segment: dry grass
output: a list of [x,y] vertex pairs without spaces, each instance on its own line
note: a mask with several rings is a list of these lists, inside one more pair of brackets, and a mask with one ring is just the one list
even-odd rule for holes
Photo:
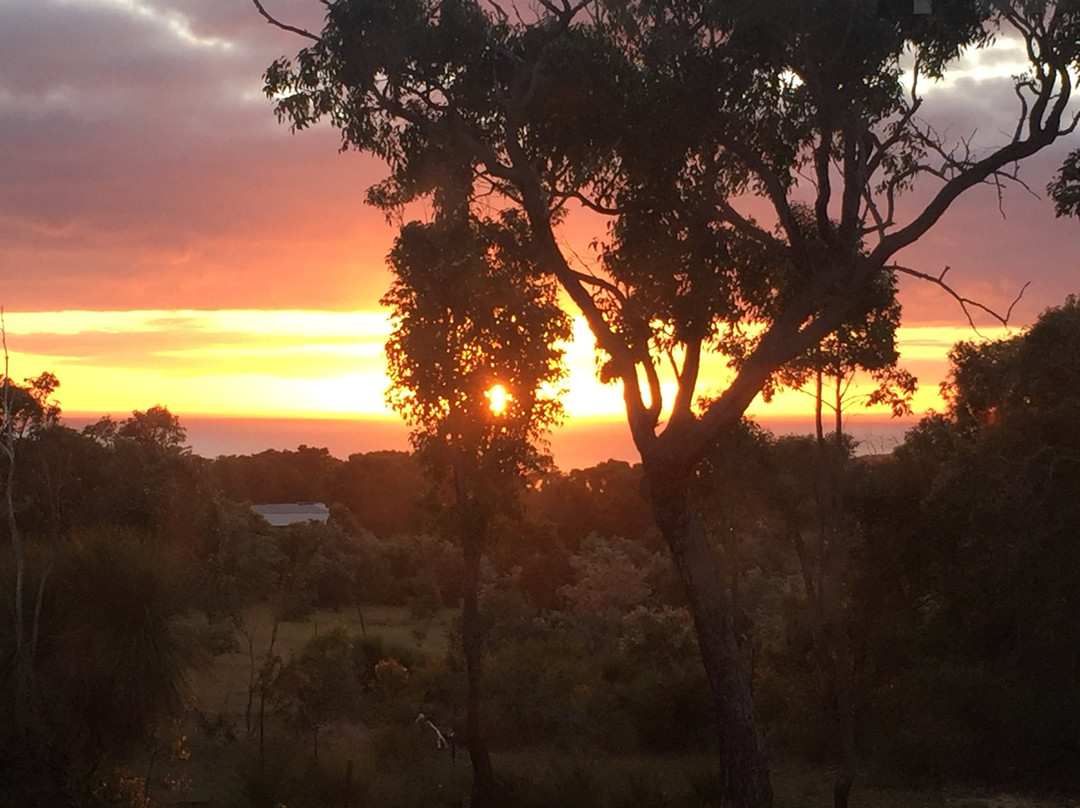
[[[850,795],[850,805],[854,808],[1077,808],[1080,804],[1077,800],[1043,798],[1010,794],[975,788],[950,787],[940,788],[909,788],[881,785],[871,777],[863,776],[858,780]],[[832,789],[835,773],[803,765],[787,763],[774,766],[773,781],[776,798],[775,808],[827,808],[832,805]]]
[[[415,650],[430,658],[441,656],[449,649],[451,631],[457,612],[445,610],[430,618],[417,620],[405,607],[372,606],[363,609],[363,623],[355,610],[319,611],[303,622],[284,621],[279,624],[273,651],[286,661],[311,638],[339,626],[357,636],[364,635],[380,638],[388,644]],[[241,629],[235,633],[241,651],[217,655],[207,666],[194,672],[192,679],[192,688],[196,696],[195,708],[207,715],[244,714],[252,665],[244,630],[251,636],[257,667],[264,658],[272,635],[273,621],[271,608],[264,603],[245,609]]]
[[[534,748],[496,754],[497,772],[511,776],[526,789],[550,792],[555,805],[571,799],[590,805],[689,805],[710,808],[709,785],[713,781],[715,760],[711,755],[656,756],[642,755],[629,757]],[[238,758],[253,741],[243,741],[243,717],[246,705],[250,667],[245,638],[237,632],[243,651],[219,655],[194,677],[193,686],[198,696],[197,707],[206,717],[229,717],[240,740],[230,746],[204,736],[189,724],[191,760],[163,767],[186,773],[192,787],[171,794],[155,788],[160,804],[210,800],[219,808],[246,805],[235,770]],[[274,650],[285,659],[314,636],[340,625],[355,635],[379,636],[383,641],[435,657],[447,652],[457,612],[447,610],[428,620],[417,620],[406,608],[372,607],[365,609],[363,629],[356,611],[318,612],[307,621],[280,623]],[[880,782],[868,775],[860,778],[851,794],[851,808],[1080,808],[1080,801],[1057,800],[961,788],[908,788]],[[784,762],[773,765],[775,808],[829,808],[832,804],[833,772],[803,764]],[[268,606],[258,606],[245,611],[244,626],[251,632],[258,665],[270,640],[272,617]],[[369,742],[348,733],[326,732],[321,755],[363,758]],[[453,777],[467,779],[467,761],[460,761]],[[395,774],[384,770],[376,784]],[[426,765],[448,765],[441,756],[434,762]],[[446,773],[427,772],[436,780]],[[595,793],[586,800],[582,788]],[[413,771],[411,780],[425,773]]]

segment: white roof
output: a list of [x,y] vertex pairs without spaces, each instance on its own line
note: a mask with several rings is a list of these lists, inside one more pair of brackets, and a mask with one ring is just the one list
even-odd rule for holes
[[303,523],[312,520],[322,522],[326,522],[329,516],[329,508],[322,502],[295,502],[293,503],[277,503],[257,504],[252,506],[253,510],[261,515],[273,526],[284,526],[296,523]]

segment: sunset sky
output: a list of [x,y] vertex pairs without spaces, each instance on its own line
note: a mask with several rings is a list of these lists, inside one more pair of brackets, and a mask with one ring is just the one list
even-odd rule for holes
[[[379,163],[354,153],[340,153],[338,135],[327,127],[294,135],[277,122],[262,89],[262,72],[275,57],[294,54],[304,42],[264,23],[248,0],[5,0],[0,6],[0,305],[4,308],[12,377],[19,379],[50,369],[62,381],[58,396],[66,414],[122,416],[161,403],[185,417],[386,418],[382,350],[388,323],[377,302],[390,282],[383,263],[396,229],[363,203],[364,190],[384,174]],[[922,241],[899,256],[904,264],[935,274],[948,264],[952,281],[967,295],[1004,310],[1027,281],[1031,282],[1012,319],[1020,327],[1080,287],[1074,257],[1080,244],[1080,222],[1056,219],[1042,189],[1075,139],[1036,157],[1021,172],[1035,195],[1017,187],[1006,190],[1002,214],[992,187],[970,194]],[[976,145],[1001,141],[1011,129],[1017,52],[1006,44],[967,61],[957,80],[926,89],[928,118],[953,137],[974,137]],[[938,405],[936,390],[946,371],[945,352],[956,340],[976,338],[951,299],[925,284],[904,283],[903,363],[921,379],[917,411]],[[620,394],[593,381],[591,341],[584,333],[570,350],[572,374],[567,404],[572,422],[619,415]],[[280,18],[317,31],[323,7],[317,0],[268,0],[266,6]],[[796,393],[755,413],[766,420],[810,413],[810,399]],[[579,247],[600,234],[592,222],[572,222],[566,237]],[[1001,335],[985,319],[982,334]],[[711,370],[714,385],[722,381],[719,364]]]

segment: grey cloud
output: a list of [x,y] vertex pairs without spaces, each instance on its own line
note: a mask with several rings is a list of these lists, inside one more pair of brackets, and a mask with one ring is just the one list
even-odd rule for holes
[[[265,23],[248,0],[137,0],[151,15],[132,14],[119,3],[47,0],[5,0],[0,36],[0,171],[0,280],[5,305],[13,309],[86,308],[373,307],[388,283],[382,262],[394,234],[379,214],[362,205],[365,188],[382,177],[383,167],[354,153],[338,154],[339,135],[326,128],[293,136],[275,121],[269,101],[261,96],[262,73],[273,58],[293,54],[306,43]],[[1007,223],[1001,224],[992,190],[962,201],[929,236],[901,257],[925,269],[954,264],[957,277],[997,294],[1030,278],[1038,308],[1058,300],[1075,275],[1078,223],[1054,221],[1049,204],[1012,188],[1006,199]],[[955,139],[977,133],[978,144],[1012,131],[1014,102],[1010,89],[968,79],[954,89],[926,86],[926,118]],[[318,30],[325,7],[316,0],[266,0],[267,9],[285,21]],[[1040,192],[1064,151],[1024,168],[1024,177]],[[187,32],[212,44],[194,44],[168,22],[182,16]],[[983,60],[1011,58],[984,53]]]
[[[383,173],[376,164],[337,153],[338,136],[327,129],[294,137],[274,120],[270,102],[261,96],[262,72],[272,59],[303,44],[265,23],[248,3],[206,0],[142,3],[158,15],[147,20],[110,4],[15,0],[0,30],[0,173],[6,184],[0,199],[0,267],[6,305],[34,309],[67,306],[87,308],[327,305],[350,299],[374,282],[352,276],[358,262],[378,266],[388,244],[381,218],[363,208],[363,190]],[[169,13],[183,13],[193,35],[231,43],[231,48],[191,45],[167,26]],[[284,17],[319,24],[320,3],[302,2],[273,3]],[[373,240],[379,246],[376,260],[357,260],[357,253]],[[292,278],[278,264],[288,255],[304,279]],[[385,286],[385,275],[378,273],[377,290],[365,292],[373,303]],[[271,272],[282,275],[276,283],[265,282]]]

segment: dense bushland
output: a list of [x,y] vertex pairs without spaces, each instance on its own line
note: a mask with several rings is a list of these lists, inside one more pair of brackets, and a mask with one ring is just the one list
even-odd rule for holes
[[[427,487],[408,454],[378,453],[341,461],[316,448],[210,460],[189,453],[177,418],[157,407],[116,424],[106,420],[75,433],[55,417],[25,420],[16,444],[13,522],[22,539],[22,638],[9,608],[0,624],[6,721],[0,731],[0,792],[10,805],[137,804],[141,794],[162,795],[164,773],[194,746],[230,775],[193,782],[232,783],[216,798],[251,805],[414,805],[437,794],[466,795],[469,778],[461,747],[465,678],[456,613],[462,594],[462,558],[427,509]],[[998,342],[955,347],[946,413],[926,417],[891,455],[863,457],[834,436],[777,438],[749,424],[726,439],[737,470],[714,461],[698,468],[697,492],[732,600],[740,646],[773,757],[838,767],[851,742],[862,772],[925,783],[966,782],[1076,792],[1080,737],[1079,511],[1080,304],[1072,297],[1024,334]],[[499,516],[481,573],[480,602],[485,658],[485,719],[503,805],[541,805],[573,790],[580,804],[621,805],[604,772],[617,761],[652,755],[707,758],[713,743],[708,685],[678,583],[639,497],[639,469],[613,460],[588,470],[536,477],[517,516]],[[273,529],[249,509],[251,500],[327,500],[331,521]],[[710,805],[705,779],[674,762],[672,780],[654,804]],[[0,559],[0,588],[8,605],[16,601],[17,559],[8,548]],[[214,702],[191,683],[216,677],[228,696]],[[406,620],[392,635],[381,625],[388,609]],[[824,470],[843,497],[823,496]]]

